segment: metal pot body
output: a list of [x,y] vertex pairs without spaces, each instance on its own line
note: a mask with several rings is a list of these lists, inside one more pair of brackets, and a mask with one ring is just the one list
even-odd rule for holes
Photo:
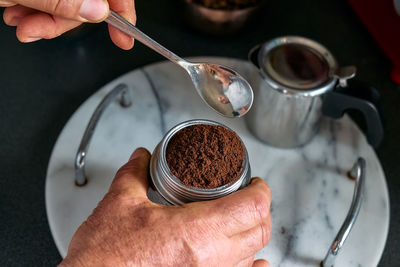
[[274,39],[252,49],[249,54],[249,59],[258,68],[258,75],[253,80],[254,99],[253,106],[246,117],[246,122],[249,129],[258,139],[270,145],[283,148],[289,148],[301,146],[309,142],[318,130],[322,114],[323,96],[334,88],[337,83],[337,79],[334,74],[337,70],[337,63],[331,53],[323,46],[311,40],[296,36],[287,36]]
[[315,134],[319,130],[319,125],[322,115],[321,109],[322,105],[322,100],[321,96],[299,96],[288,94],[284,94],[274,89],[266,82],[260,78],[256,86],[253,86],[255,96],[253,106],[246,117],[246,123],[252,134],[263,142],[273,146],[284,148],[290,148],[303,145],[310,141]]
[[216,125],[224,127],[232,131],[231,129],[217,122],[206,120],[191,120],[179,124],[171,129],[164,137],[156,147],[152,154],[150,162],[150,186],[148,194],[148,197],[154,202],[167,205],[181,205],[189,202],[210,200],[220,198],[236,191],[248,185],[251,178],[251,173],[247,150],[245,149],[245,157],[243,163],[243,170],[241,176],[235,181],[217,188],[207,189],[189,187],[181,183],[179,179],[172,174],[168,166],[166,159],[166,151],[169,141],[177,132],[186,127],[198,124]]

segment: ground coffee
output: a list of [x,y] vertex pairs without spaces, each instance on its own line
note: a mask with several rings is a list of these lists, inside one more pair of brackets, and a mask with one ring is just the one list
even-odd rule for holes
[[166,154],[167,162],[172,174],[176,176],[183,184],[191,187],[204,188],[215,188],[237,180],[240,176],[243,170],[242,166],[245,155],[245,150],[243,144],[236,133],[221,126],[203,124],[199,124],[184,128],[175,134],[168,143]]

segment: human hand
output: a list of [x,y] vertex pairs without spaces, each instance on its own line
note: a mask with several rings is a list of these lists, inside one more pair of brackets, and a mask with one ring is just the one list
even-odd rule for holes
[[[40,0],[0,0],[0,7],[6,7],[3,16],[4,22],[8,25],[17,27],[16,34],[18,39],[22,42],[32,42],[41,39],[49,39],[54,38],[78,26],[84,22],[99,22],[104,20],[108,15],[110,8],[125,18],[134,25],[136,22],[136,14],[133,0]],[[134,42],[132,38],[109,25],[109,33],[112,40],[116,45],[123,49],[128,50],[132,48]]]
[[270,237],[271,221],[269,210],[270,206],[270,191],[268,186],[261,178],[254,178],[247,187],[230,195],[216,200],[186,204],[181,206],[164,206],[151,202],[147,197],[148,183],[147,179],[150,155],[146,149],[139,148],[132,155],[130,159],[117,173],[108,192],[89,217],[78,229],[74,235],[69,246],[67,255],[60,265],[62,267],[72,266],[76,267],[83,266],[179,266],[183,265],[218,266],[269,266],[268,262],[262,260],[254,261],[254,254],[268,243]]

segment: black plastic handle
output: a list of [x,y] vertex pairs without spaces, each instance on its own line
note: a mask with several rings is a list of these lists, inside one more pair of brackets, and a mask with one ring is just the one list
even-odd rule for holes
[[[384,136],[383,127],[383,113],[380,102],[380,96],[378,92],[375,88],[366,85],[362,82],[354,79],[348,81],[348,87],[343,88],[339,87],[332,91],[325,94],[323,101],[322,111],[324,115],[334,118],[341,118],[346,111],[355,110],[359,111],[363,114],[364,120],[366,123],[366,135],[369,144],[375,148],[377,148],[381,142]],[[355,120],[358,125],[362,128],[360,125],[360,121]]]

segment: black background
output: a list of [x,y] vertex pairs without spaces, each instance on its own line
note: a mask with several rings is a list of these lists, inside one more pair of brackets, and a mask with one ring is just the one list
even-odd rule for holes
[[[47,165],[52,148],[62,128],[74,111],[91,95],[103,85],[132,69],[162,60],[161,56],[137,42],[132,51],[123,51],[114,46],[110,40],[104,23],[86,26],[53,40],[44,40],[29,44],[20,44],[15,37],[15,28],[6,26],[3,22],[0,26],[0,220],[0,266],[53,266],[60,262],[61,258],[55,246],[49,229],[45,211],[44,188]],[[309,0],[297,1],[269,0],[258,21],[245,31],[237,36],[220,38],[203,35],[193,30],[184,23],[180,1],[137,0],[136,7],[138,18],[137,26],[180,56],[220,56],[246,59],[249,49],[257,44],[282,35],[300,35],[317,40],[330,49],[341,65],[355,65],[358,69],[357,77],[377,88],[381,94],[386,120],[384,141],[376,151],[385,172],[389,188],[391,204],[390,230],[386,247],[379,266],[397,266],[400,261],[398,250],[400,246],[400,216],[399,212],[400,184],[398,177],[400,173],[400,142],[399,138],[400,88],[390,81],[389,74],[391,65],[346,1],[330,0]]]

